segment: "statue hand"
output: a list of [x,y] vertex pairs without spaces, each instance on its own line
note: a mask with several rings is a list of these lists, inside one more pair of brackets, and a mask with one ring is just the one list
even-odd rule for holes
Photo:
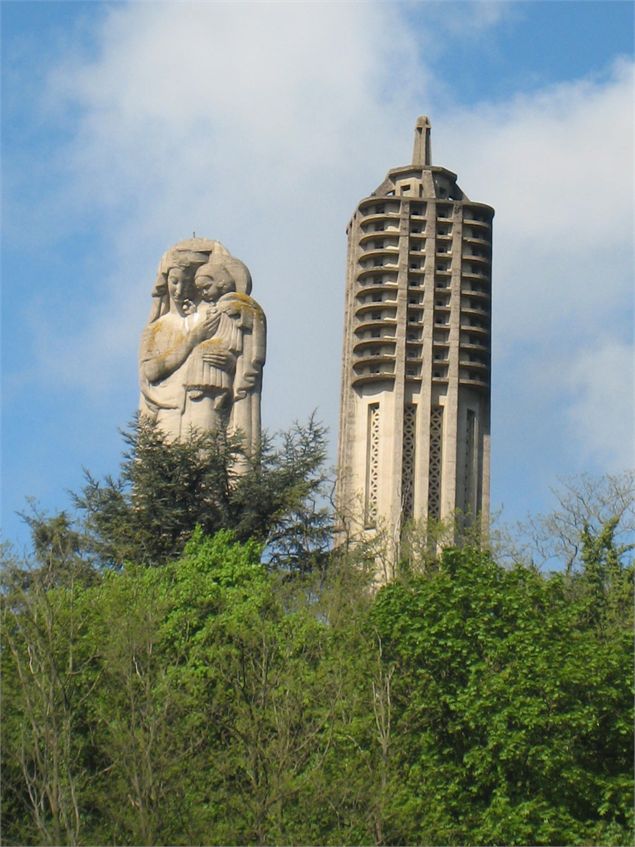
[[196,345],[211,338],[217,329],[220,322],[220,314],[209,309],[201,318],[197,324],[192,328],[190,337]]
[[202,361],[209,365],[225,369],[230,363],[230,354],[226,351],[220,349],[216,351],[206,351],[202,353]]
[[256,387],[257,374],[252,372],[247,371],[243,376],[240,384],[235,387],[235,399],[243,399]]

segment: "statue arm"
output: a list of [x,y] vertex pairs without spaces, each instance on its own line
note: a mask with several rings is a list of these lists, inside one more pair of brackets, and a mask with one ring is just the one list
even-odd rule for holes
[[240,371],[235,386],[235,395],[237,399],[243,399],[248,393],[259,391],[262,369],[266,356],[266,319],[260,306],[251,298],[245,295],[240,295],[242,301],[239,308],[234,314],[243,333],[241,363]]
[[[187,331],[174,327],[163,327],[157,322],[149,324],[144,331],[142,338],[140,356],[140,365],[143,376],[152,384],[166,378],[182,365],[196,346],[212,334],[215,328],[214,319],[206,318]],[[219,321],[215,319],[216,326]]]

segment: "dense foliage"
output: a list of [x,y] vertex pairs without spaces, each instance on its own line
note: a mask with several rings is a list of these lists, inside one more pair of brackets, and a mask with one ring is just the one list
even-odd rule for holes
[[[258,531],[243,532],[233,489],[223,489],[229,508],[195,531],[192,526],[218,494],[192,486],[188,514],[174,521],[175,530],[160,541],[149,531],[156,507],[170,509],[173,464],[204,462],[200,447],[145,454],[138,435],[126,485],[94,486],[80,505],[88,520],[74,528],[66,516],[31,518],[36,564],[26,571],[8,554],[4,575],[2,630],[3,722],[2,836],[5,844],[545,844],[616,845],[632,843],[632,566],[626,544],[616,542],[617,520],[582,524],[576,566],[548,575],[529,565],[501,566],[485,550],[448,548],[437,556],[408,553],[407,569],[390,584],[373,593],[361,552],[325,557],[313,529],[324,518],[313,502],[319,462],[281,498],[249,501],[244,515],[267,515]],[[138,491],[165,484],[163,505],[145,507]],[[164,463],[163,480],[153,476],[155,459]]]
[[169,443],[160,429],[146,420],[135,420],[123,435],[127,448],[117,477],[98,481],[87,471],[85,488],[73,499],[81,517],[84,547],[102,564],[117,566],[126,561],[150,565],[162,564],[179,555],[197,525],[207,534],[230,528],[238,541],[256,540],[267,544],[270,557],[284,555],[289,565],[305,566],[309,551],[317,556],[326,548],[332,530],[328,513],[318,505],[326,481],[322,467],[326,453],[325,429],[312,418],[306,425],[296,425],[275,441],[265,435],[258,456],[246,455],[240,437],[193,432],[185,442]]
[[[436,573],[386,587],[377,598],[371,614],[383,641],[384,661],[392,663],[395,744],[393,754],[403,799],[395,804],[396,823],[392,842],[407,830],[409,842],[445,844],[563,844],[625,842],[632,799],[632,699],[631,680],[632,631],[629,625],[632,573],[618,571],[597,597],[594,567],[587,570],[575,584],[560,574],[547,578],[524,566],[505,571],[485,555],[467,550],[446,551]],[[417,827],[403,830],[403,820],[417,821]]]

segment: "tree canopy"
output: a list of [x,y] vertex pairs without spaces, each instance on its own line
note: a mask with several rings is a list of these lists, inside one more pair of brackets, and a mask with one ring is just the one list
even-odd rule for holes
[[632,842],[633,566],[620,512],[580,522],[575,563],[546,574],[530,563],[500,564],[488,549],[411,544],[394,580],[375,591],[365,550],[326,551],[330,517],[317,498],[324,483],[322,429],[313,424],[296,428],[238,476],[230,458],[244,460],[236,443],[166,445],[153,428],[134,427],[119,477],[98,483],[90,477],[77,499],[78,515],[30,516],[35,551],[28,569],[6,551],[2,598],[2,836],[5,844],[235,844],[622,845]]
[[101,565],[118,566],[127,561],[157,566],[179,555],[197,526],[209,535],[228,528],[238,541],[254,540],[267,547],[269,557],[277,561],[284,557],[287,567],[305,567],[310,552],[317,557],[328,547],[331,531],[330,516],[324,506],[327,478],[323,467],[326,451],[325,429],[312,417],[305,425],[297,424],[276,439],[264,435],[258,455],[246,454],[240,436],[192,432],[186,441],[171,442],[157,426],[145,419],[136,419],[123,434],[125,448],[118,476],[97,480],[87,471],[85,488],[74,497],[84,547]]

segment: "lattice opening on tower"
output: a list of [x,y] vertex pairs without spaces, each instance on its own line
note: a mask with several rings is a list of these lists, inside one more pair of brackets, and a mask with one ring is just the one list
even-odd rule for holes
[[404,408],[402,456],[402,516],[404,520],[412,517],[414,509],[414,486],[415,464],[416,434],[416,418],[417,410],[415,404],[407,404]]
[[379,404],[371,404],[368,408],[367,443],[367,464],[365,510],[365,527],[370,528],[376,526],[378,498],[379,476]]
[[430,430],[430,436],[428,500],[428,518],[439,519],[441,515],[441,489],[442,455],[443,406],[436,406],[431,409]]
[[465,461],[464,468],[464,494],[463,498],[464,518],[467,524],[471,523],[473,519],[475,510],[475,488],[477,468],[476,441],[476,416],[474,410],[468,409],[466,415]]

